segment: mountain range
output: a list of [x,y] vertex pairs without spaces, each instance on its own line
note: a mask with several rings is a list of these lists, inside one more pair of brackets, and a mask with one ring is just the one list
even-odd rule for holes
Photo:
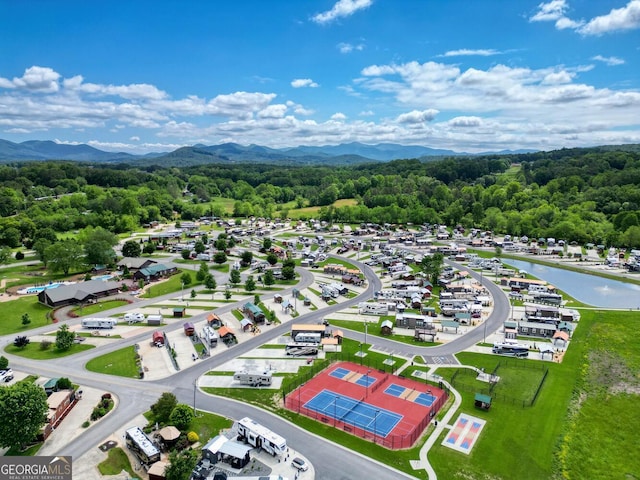
[[[245,146],[233,143],[227,143],[208,146],[200,144],[182,147],[172,152],[151,153],[144,155],[135,155],[124,152],[109,152],[100,150],[85,144],[72,145],[46,141],[33,140],[17,143],[0,139],[0,162],[5,163],[18,161],[61,160],[108,163],[125,163],[143,166],[153,165],[172,166],[183,166],[212,163],[241,163],[246,162],[280,164],[307,164],[342,165],[371,162],[383,162],[399,159],[433,159],[454,156],[468,156],[472,154],[419,146],[408,146],[390,143],[371,145],[356,142],[337,145],[315,146],[303,146],[277,149],[256,145]],[[534,150],[520,150],[516,151],[488,152],[483,154],[507,154],[528,153]]]

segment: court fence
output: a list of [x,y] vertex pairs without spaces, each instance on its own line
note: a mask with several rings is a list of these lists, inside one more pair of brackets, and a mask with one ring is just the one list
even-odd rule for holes
[[[436,401],[431,406],[428,414],[417,423],[411,423],[410,428],[405,428],[403,433],[393,433],[393,430],[386,435],[377,432],[375,418],[373,422],[373,432],[347,420],[348,412],[341,418],[305,407],[307,397],[301,398],[300,391],[307,382],[334,363],[341,362],[347,362],[360,363],[360,357],[347,353],[334,355],[330,358],[315,362],[305,373],[301,374],[282,386],[282,396],[286,408],[290,410],[306,416],[328,425],[338,428],[348,433],[370,441],[389,449],[402,449],[411,448],[421,436],[428,425],[448,399],[450,392],[446,387],[442,388],[444,395],[436,397]],[[384,369],[389,366],[381,363],[382,369],[377,362],[364,362],[363,365],[376,370],[380,373],[385,374],[384,381],[377,382],[371,389],[371,394],[383,385],[392,375]],[[355,400],[361,403],[365,398]],[[299,388],[298,393],[294,393]]]

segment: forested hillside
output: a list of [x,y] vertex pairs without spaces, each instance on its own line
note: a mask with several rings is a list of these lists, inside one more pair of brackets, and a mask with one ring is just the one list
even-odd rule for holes
[[[313,216],[336,222],[415,223],[445,223],[452,226],[459,224],[530,237],[553,237],[582,243],[589,242],[637,248],[640,243],[640,153],[609,148],[577,149],[529,154],[446,159],[439,161],[404,160],[347,167],[324,166],[222,165],[204,165],[178,169],[153,166],[142,168],[129,165],[108,166],[70,162],[33,162],[0,166],[0,244],[14,248],[24,244],[29,246],[42,235],[99,225],[116,233],[130,231],[153,220],[195,219],[205,215],[224,216],[223,198],[233,200],[233,216],[287,217],[293,209],[310,206],[320,207]],[[354,199],[351,205],[337,208],[332,205],[338,199]]]

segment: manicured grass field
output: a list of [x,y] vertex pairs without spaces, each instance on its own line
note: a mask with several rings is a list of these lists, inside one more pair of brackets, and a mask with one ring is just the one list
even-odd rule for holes
[[[176,274],[172,275],[169,279],[149,286],[144,294],[140,295],[140,298],[153,298],[176,292],[179,293],[182,289],[182,284],[181,275],[185,272],[180,270]],[[202,283],[195,280],[195,272],[189,271],[192,278],[192,283],[188,285],[184,285],[184,295],[188,298],[189,293],[192,288],[201,284]]]
[[123,300],[109,300],[106,301],[75,308],[71,310],[74,313],[79,316],[88,316],[108,310],[122,306],[126,305],[130,302]]
[[31,342],[24,348],[18,348],[11,344],[5,347],[5,351],[8,353],[26,358],[37,360],[46,360],[55,359],[71,355],[94,348],[96,346],[83,344],[74,344],[67,350],[61,351],[56,348],[54,342],[47,350],[40,350],[40,342]]
[[139,368],[136,362],[136,354],[134,346],[129,346],[101,356],[91,359],[86,365],[87,370],[99,373],[114,375],[133,378],[139,378]]
[[[387,318],[393,320],[394,317],[381,317],[371,316],[372,321],[367,323],[367,334],[373,337],[388,338],[398,342],[414,345],[424,346],[424,347],[440,345],[441,342],[416,341],[413,336],[393,334],[389,336],[383,335],[380,332],[380,323]],[[331,325],[336,327],[348,329],[363,333],[365,332],[364,322],[332,319],[328,319]]]
[[[25,332],[29,329],[40,327],[52,323],[46,316],[51,310],[50,308],[38,303],[37,296],[29,296],[21,297],[11,301],[0,303],[0,307],[2,310],[2,315],[0,318],[0,335],[6,335]],[[29,315],[31,323],[26,326],[22,326],[22,317],[25,313]]]
[[136,477],[130,463],[129,459],[124,450],[119,447],[114,447],[108,451],[108,457],[102,462],[97,465],[98,469],[101,475],[118,475],[123,470],[127,472],[132,479]]

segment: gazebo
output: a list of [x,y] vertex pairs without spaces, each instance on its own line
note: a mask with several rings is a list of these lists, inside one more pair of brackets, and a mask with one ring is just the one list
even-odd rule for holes
[[491,405],[492,399],[490,396],[484,394],[478,393],[475,394],[475,399],[474,403],[476,407],[485,410],[489,410]]

